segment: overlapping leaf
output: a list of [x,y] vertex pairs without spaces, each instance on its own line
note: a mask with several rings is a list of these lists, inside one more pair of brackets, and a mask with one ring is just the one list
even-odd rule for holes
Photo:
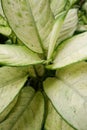
[[78,24],[77,29],[78,32],[82,32],[87,31],[87,25]]
[[56,51],[57,51],[57,53],[54,59],[53,64],[48,66],[48,68],[54,69],[63,67],[68,65],[74,63],[84,60],[86,60],[87,58],[87,32],[84,32],[84,33],[77,35],[65,41],[60,45]]
[[77,2],[79,1],[77,0],[68,0],[68,2],[69,2],[71,6]]
[[11,30],[7,23],[5,19],[0,15],[0,34],[2,34],[6,36],[9,36],[11,34]]
[[64,119],[74,127],[79,130],[86,130],[87,128],[87,95],[87,63],[85,62],[81,62],[66,68],[62,69],[57,72],[57,78],[48,78],[44,83],[44,89],[48,97],[49,97],[53,104],[56,109]]
[[57,49],[57,47],[61,41],[62,41],[72,36],[75,31],[77,28],[78,18],[77,13],[77,9],[70,9],[68,12],[68,13],[65,11],[60,14],[59,13],[59,17],[58,15],[57,17],[54,24],[53,28],[50,35],[50,40],[48,52],[48,59],[52,58],[53,53],[55,49],[56,47]]
[[15,0],[2,0],[2,3],[4,11],[9,23],[13,30],[16,34],[19,39],[23,41],[22,42],[32,50],[38,53],[41,53],[45,50],[43,49],[47,49],[47,45],[48,46],[46,42],[48,38],[48,36],[52,28],[53,22],[54,20],[52,12],[50,8],[50,5],[49,0],[31,0],[21,0],[23,1]]
[[74,130],[70,125],[66,123],[56,111],[52,105],[51,102],[48,102],[48,110],[47,117],[45,122],[45,126],[44,129],[47,130]]
[[3,10],[1,4],[1,0],[0,1],[0,15],[4,16]]
[[17,66],[24,66],[34,64],[42,63],[44,61],[40,59],[38,55],[30,50],[26,47],[24,46],[10,45],[0,45],[0,64],[4,65]]
[[72,36],[75,31],[76,31],[78,23],[78,13],[77,15],[78,12],[76,8],[72,9],[70,9],[67,14],[66,19],[65,17],[64,23],[60,32],[60,34],[57,41],[57,47],[59,43],[64,40]]
[[64,12],[61,13],[56,19],[51,32],[50,35],[50,37],[49,46],[47,59],[53,58],[52,57],[52,55],[56,45],[57,40],[59,36],[61,29],[63,25],[66,14],[65,10]]
[[20,130],[18,129],[23,130],[41,130],[43,120],[44,108],[44,100],[42,94],[39,92],[36,93],[34,97],[33,98],[34,93],[33,89],[32,89],[28,87],[26,88],[24,88],[21,93],[21,95],[20,95],[17,103],[13,110],[11,112],[6,120],[0,124],[0,129],[7,130],[7,129],[10,130]]
[[66,4],[67,0],[51,0],[51,8],[54,14],[54,16],[59,15],[57,14],[64,10],[64,8]]
[[17,68],[13,67],[14,68],[8,67],[1,67],[0,70],[0,122],[4,119],[13,107],[15,104],[17,100],[17,97],[19,92],[23,86],[27,79],[27,74],[28,76],[26,68],[22,68],[22,67]]

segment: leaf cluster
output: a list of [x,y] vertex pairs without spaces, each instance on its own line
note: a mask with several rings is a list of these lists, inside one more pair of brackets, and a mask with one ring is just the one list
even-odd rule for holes
[[87,16],[87,1],[81,0],[0,0],[0,130],[87,130],[87,73]]

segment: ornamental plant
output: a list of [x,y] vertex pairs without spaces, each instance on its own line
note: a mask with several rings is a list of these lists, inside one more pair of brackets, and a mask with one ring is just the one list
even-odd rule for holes
[[87,130],[87,66],[87,9],[87,1],[81,0],[1,0],[0,5],[0,35],[1,39],[0,44],[0,130]]

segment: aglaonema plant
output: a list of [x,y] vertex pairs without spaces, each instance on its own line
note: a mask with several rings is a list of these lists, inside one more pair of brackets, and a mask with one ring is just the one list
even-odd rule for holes
[[76,130],[87,130],[87,67],[87,29],[86,27],[87,11],[86,7],[87,5],[85,1],[71,0],[2,0],[1,5],[3,10],[0,16],[0,33],[8,38],[4,42],[4,44],[0,44],[0,107],[0,130]]

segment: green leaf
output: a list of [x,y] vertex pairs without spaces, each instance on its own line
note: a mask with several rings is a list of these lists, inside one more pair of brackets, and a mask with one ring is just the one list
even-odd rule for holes
[[35,72],[34,66],[30,65],[28,68],[28,70],[30,77],[37,77],[36,73]]
[[82,6],[82,11],[83,9],[86,13],[87,16],[87,2],[86,0]]
[[44,129],[47,130],[74,130],[70,125],[66,123],[56,111],[50,101],[48,103],[48,110],[47,117],[45,122],[45,126]]
[[72,65],[63,69],[61,69],[58,71],[57,72],[57,78],[48,78],[44,83],[44,89],[48,97],[49,97],[53,104],[56,109],[64,119],[74,127],[79,130],[87,130],[87,97],[87,64],[86,62],[82,62],[74,65]]
[[87,31],[87,25],[83,25],[79,23],[77,27],[77,31],[80,32],[82,32]]
[[[9,115],[7,119],[3,122],[0,125],[0,129],[7,130],[41,130],[43,118],[44,110],[44,100],[42,94],[39,92],[37,92],[33,98],[33,100],[32,97],[34,93],[32,89],[27,87],[26,89],[25,87],[23,91],[22,89],[21,96],[20,94],[19,99],[16,105]],[[30,100],[32,99],[32,101]]]
[[87,58],[87,32],[80,34],[73,37],[65,41],[60,45],[56,51],[57,51],[57,53],[54,59],[53,64],[48,66],[48,68],[54,69],[64,67],[70,64],[71,64],[82,61],[82,60],[86,60]]
[[39,75],[37,76],[42,77],[45,73],[45,69],[44,65],[40,64],[38,66],[37,64],[34,68],[34,70],[35,70],[37,75],[35,76]]
[[0,45],[0,64],[4,65],[13,66],[23,66],[35,64],[41,63],[44,61],[40,59],[38,55],[30,50],[26,47],[25,46],[11,45]]
[[71,6],[77,2],[79,0],[68,0],[68,2],[69,2]]
[[2,34],[6,36],[9,36],[11,34],[11,30],[6,21],[5,18],[3,18],[0,14],[0,34]]
[[38,53],[41,53],[45,50],[43,49],[47,49],[48,44],[47,46],[46,40],[48,39],[48,36],[52,28],[53,23],[54,19],[52,12],[50,8],[50,5],[49,0],[31,0],[23,0],[21,1],[17,0],[11,1],[13,0],[2,0],[3,9],[6,16],[8,20],[9,24],[12,28],[15,33],[20,40],[22,40],[22,42],[32,50]]
[[67,0],[51,0],[51,8],[55,16],[57,15],[62,11],[63,11],[66,4]]
[[12,67],[14,68],[8,67],[1,67],[0,70],[0,122],[5,119],[5,118],[11,110],[15,104],[17,100],[17,96],[19,92],[23,86],[27,79],[27,74],[28,76],[26,68],[18,67],[20,68]]

